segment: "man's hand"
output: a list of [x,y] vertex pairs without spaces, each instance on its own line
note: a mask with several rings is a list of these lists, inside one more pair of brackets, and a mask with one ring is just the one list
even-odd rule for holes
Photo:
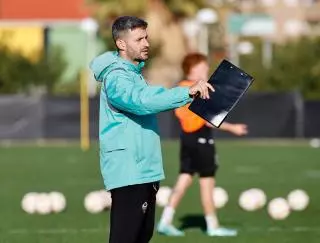
[[240,136],[246,135],[248,133],[247,126],[248,125],[242,124],[232,124],[230,127],[229,131],[235,135]]
[[200,98],[204,99],[208,99],[210,98],[209,93],[209,89],[213,92],[214,92],[214,88],[207,82],[203,81],[199,81],[197,82],[189,88],[189,95],[194,96],[198,94],[199,94]]

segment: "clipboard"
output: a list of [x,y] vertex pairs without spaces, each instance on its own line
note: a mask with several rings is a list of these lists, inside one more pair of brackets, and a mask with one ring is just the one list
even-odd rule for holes
[[214,88],[215,92],[209,90],[210,98],[206,100],[199,97],[196,97],[189,106],[189,110],[190,110],[214,126],[218,128],[223,122],[229,114],[235,107],[239,101],[244,95],[247,91],[253,82],[254,78],[243,70],[236,66],[230,62],[224,59],[219,65],[217,69],[213,73],[208,81]]

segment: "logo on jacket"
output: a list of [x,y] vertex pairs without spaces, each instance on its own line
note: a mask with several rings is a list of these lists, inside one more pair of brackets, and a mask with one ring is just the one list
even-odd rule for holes
[[145,202],[142,204],[142,210],[145,215],[148,205],[148,204],[149,203]]

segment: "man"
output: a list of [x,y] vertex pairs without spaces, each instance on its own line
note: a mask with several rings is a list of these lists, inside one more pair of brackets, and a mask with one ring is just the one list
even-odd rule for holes
[[[158,232],[170,236],[183,236],[184,232],[177,229],[172,224],[175,211],[185,192],[192,182],[194,173],[199,174],[200,189],[201,193],[201,199],[207,227],[207,235],[212,236],[234,236],[237,232],[234,230],[220,227],[216,214],[212,195],[215,183],[214,177],[218,167],[216,159],[216,153],[212,134],[211,125],[189,110],[187,104],[186,106],[176,109],[175,113],[181,123],[182,131],[180,138],[180,174],[175,185],[167,206],[165,208],[157,228]],[[180,86],[192,86],[197,79],[208,80],[209,74],[209,67],[206,56],[199,53],[191,53],[185,57],[182,63],[182,69],[187,80],[180,82]],[[239,136],[247,134],[246,124],[233,124],[225,122],[219,128]]]
[[156,113],[179,107],[191,102],[191,97],[197,94],[204,99],[209,98],[209,89],[213,91],[213,87],[202,80],[189,87],[179,87],[168,89],[162,87],[149,85],[143,78],[142,71],[145,62],[148,58],[149,45],[147,31],[147,23],[141,19],[129,16],[123,16],[115,20],[112,27],[112,36],[119,51],[105,53],[95,58],[90,66],[97,81],[102,82],[100,98],[100,119],[99,123],[100,157],[100,166],[106,189],[110,190],[112,198],[110,233],[109,243],[148,243],[153,234],[155,211],[155,198],[159,185],[159,181],[164,179],[160,142],[156,117]]

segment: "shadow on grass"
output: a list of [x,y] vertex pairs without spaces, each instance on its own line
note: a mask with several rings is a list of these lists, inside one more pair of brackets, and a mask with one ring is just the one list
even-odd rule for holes
[[179,219],[180,223],[180,227],[178,227],[182,230],[193,228],[199,228],[203,231],[207,230],[206,229],[206,225],[205,220],[203,215],[199,214],[194,214],[192,215],[186,215],[182,217]]
[[[192,229],[192,228],[201,229],[201,231],[205,232],[206,230],[206,224],[204,216],[201,214],[188,214],[184,216],[183,215],[180,219],[179,217],[180,225],[180,227],[179,227],[181,230]],[[239,222],[235,221],[226,220],[224,221],[219,222],[222,223],[222,226],[226,225],[237,228],[241,228],[241,224]]]

